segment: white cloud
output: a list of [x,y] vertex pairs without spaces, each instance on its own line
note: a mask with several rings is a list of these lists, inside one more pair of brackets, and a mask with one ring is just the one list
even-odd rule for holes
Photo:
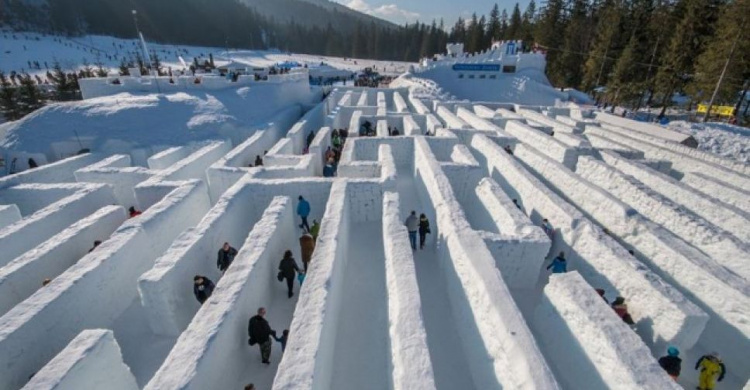
[[351,0],[345,5],[354,10],[387,20],[399,24],[403,24],[407,22],[412,23],[418,20],[421,14],[414,12],[399,8],[396,4],[387,4],[374,8],[368,4],[363,0]]

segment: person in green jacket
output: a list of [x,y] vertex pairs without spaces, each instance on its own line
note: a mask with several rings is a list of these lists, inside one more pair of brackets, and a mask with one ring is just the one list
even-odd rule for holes
[[313,224],[311,228],[310,229],[310,234],[313,236],[314,240],[317,240],[320,230],[320,224],[317,220],[313,220]]

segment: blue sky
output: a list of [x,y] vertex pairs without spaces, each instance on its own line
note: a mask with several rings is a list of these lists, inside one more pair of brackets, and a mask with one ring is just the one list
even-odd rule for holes
[[[470,17],[474,11],[479,15],[488,14],[495,2],[491,0],[334,0],[356,10],[369,14],[400,24],[407,22],[413,22],[417,20],[427,23],[434,19],[439,20],[442,16],[447,26],[454,24],[458,17]],[[505,7],[510,15],[516,0],[501,0],[497,2],[501,10]],[[522,12],[530,0],[518,0]]]

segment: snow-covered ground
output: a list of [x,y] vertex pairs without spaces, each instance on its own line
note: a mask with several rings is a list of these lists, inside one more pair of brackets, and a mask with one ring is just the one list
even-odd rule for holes
[[[19,32],[1,31],[0,36],[0,69],[7,74],[12,71],[43,75],[57,60],[66,71],[80,69],[86,61],[93,67],[100,63],[106,68],[117,71],[123,58],[134,60],[136,52],[142,52],[139,40],[130,39],[120,39],[107,36],[90,35],[78,37],[69,37],[46,35],[28,32]],[[265,67],[289,61],[316,66],[323,62],[332,67],[356,72],[370,66],[382,73],[393,74],[400,74],[407,71],[410,64],[404,62],[341,58],[270,51],[248,50],[163,44],[148,42],[149,51],[154,52],[158,55],[165,68],[170,67],[175,70],[184,69],[180,57],[190,66],[194,57],[206,59],[212,54],[217,67],[230,61],[249,66]],[[41,69],[35,69],[33,61],[39,62]]]
[[698,140],[700,149],[727,158],[733,159],[743,163],[750,163],[750,129],[730,124],[714,122],[704,123],[692,123],[684,121],[674,121],[669,124],[669,128],[686,134],[690,134]]
[[[122,94],[50,106],[22,120],[0,126],[5,151],[19,158],[18,173],[0,178],[0,261],[0,389],[80,389],[109,379],[108,387],[122,389],[234,389],[253,381],[258,388],[291,389],[577,389],[581,388],[644,389],[695,388],[700,374],[692,367],[703,354],[717,350],[729,370],[719,388],[739,389],[750,380],[750,282],[748,278],[750,207],[750,165],[676,143],[684,137],[636,122],[555,103],[565,92],[550,90],[543,79],[522,81],[528,74],[503,80],[505,101],[455,100],[460,81],[405,75],[387,89],[337,86],[320,102],[321,90],[293,81],[156,94]],[[287,248],[301,265],[299,204],[302,197],[310,203],[309,221],[322,223],[304,283],[295,280],[292,299],[277,279],[279,262]],[[274,341],[269,365],[261,364],[258,345],[248,346],[248,319],[263,306],[275,332],[291,331],[285,351]],[[424,248],[410,249],[404,222],[411,211],[427,216],[430,230]],[[333,129],[348,134],[334,178],[322,176]],[[674,383],[656,363],[669,346],[678,347],[683,360],[681,377]],[[193,297],[193,275],[205,275],[217,284],[212,296],[201,305]],[[258,66],[282,60],[313,61],[313,56],[242,52]],[[605,300],[624,297],[634,324],[628,327],[596,292],[603,288]],[[216,269],[216,253],[225,241],[239,251],[226,273]],[[569,273],[551,276],[548,266],[562,251]],[[331,59],[331,64],[353,70],[364,63]],[[365,120],[377,129],[377,137],[359,135]],[[26,170],[26,155],[38,159],[40,167]],[[144,213],[124,220],[130,206]],[[401,136],[388,136],[388,128],[396,126]],[[67,157],[85,147],[91,152]]]

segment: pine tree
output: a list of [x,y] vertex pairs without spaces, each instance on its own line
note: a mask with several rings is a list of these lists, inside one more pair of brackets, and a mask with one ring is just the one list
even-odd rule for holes
[[611,59],[619,57],[620,47],[620,43],[622,39],[622,32],[621,25],[624,12],[623,6],[621,0],[605,0],[597,25],[595,36],[591,45],[583,72],[583,90],[590,91],[595,88],[606,84],[608,80],[611,70],[615,62]]
[[47,75],[48,77],[55,87],[58,100],[67,100],[70,94],[73,90],[73,86],[65,72],[63,70],[59,62],[55,61],[52,68],[52,73]]
[[750,26],[750,0],[737,0],[726,5],[717,24],[716,30],[706,50],[697,58],[695,68],[695,78],[692,83],[693,90],[702,92],[703,100],[708,101],[712,95],[719,77],[735,42],[736,46],[726,71],[725,76],[717,95],[717,102],[733,104],[737,101],[738,92],[742,91],[744,81],[750,79],[750,35],[747,31]]
[[126,62],[125,58],[123,58],[119,66],[119,74],[122,76],[129,76],[130,74],[129,69],[130,65]]
[[0,71],[0,110],[5,118],[8,120],[16,120],[21,117],[17,101],[17,92],[16,88],[12,86],[8,79],[2,71]]
[[700,56],[705,48],[707,42],[713,34],[716,20],[718,16],[720,0],[684,0],[682,7],[684,11],[683,15],[676,27],[664,57],[663,65],[659,70],[656,81],[658,90],[662,95],[662,115],[671,102],[674,91],[681,91],[685,84],[692,76],[694,69],[694,59]]
[[536,4],[534,0],[531,0],[524,12],[523,16],[521,38],[527,48],[534,44],[534,40],[533,34],[534,32],[534,25],[536,17]]
[[523,22],[518,2],[515,5],[511,15],[507,33],[506,35],[508,39],[513,40],[517,40],[521,38],[522,24]]
[[501,25],[500,28],[500,35],[502,40],[508,39],[508,32],[509,24],[508,26],[509,20],[508,14],[506,9],[503,9],[501,13],[500,20]]
[[646,87],[647,77],[646,69],[643,64],[647,63],[651,54],[650,47],[650,34],[648,30],[649,18],[653,10],[652,0],[636,0],[631,3],[631,9],[627,18],[631,32],[629,40],[614,68],[613,76],[608,84],[609,93],[614,103],[637,101],[636,107],[640,105],[640,100]]
[[541,12],[536,26],[535,37],[535,41],[544,48],[546,49],[546,72],[552,83],[556,85],[562,81],[558,66],[558,62],[564,41],[563,36],[560,32],[564,31],[565,22],[563,16],[564,5],[563,0],[548,0]]
[[565,31],[563,51],[559,58],[559,62],[555,71],[550,73],[557,76],[558,84],[574,88],[578,88],[581,83],[583,76],[583,70],[582,65],[584,61],[584,55],[589,51],[590,35],[591,26],[589,25],[588,6],[587,0],[574,0],[573,5]]
[[21,77],[21,85],[19,89],[19,94],[18,99],[20,112],[24,115],[28,114],[43,106],[42,97],[40,92],[31,76],[26,74]]
[[500,40],[502,37],[501,33],[502,33],[501,27],[500,16],[500,12],[497,4],[495,4],[492,9],[490,13],[487,30],[487,35],[494,41]]

